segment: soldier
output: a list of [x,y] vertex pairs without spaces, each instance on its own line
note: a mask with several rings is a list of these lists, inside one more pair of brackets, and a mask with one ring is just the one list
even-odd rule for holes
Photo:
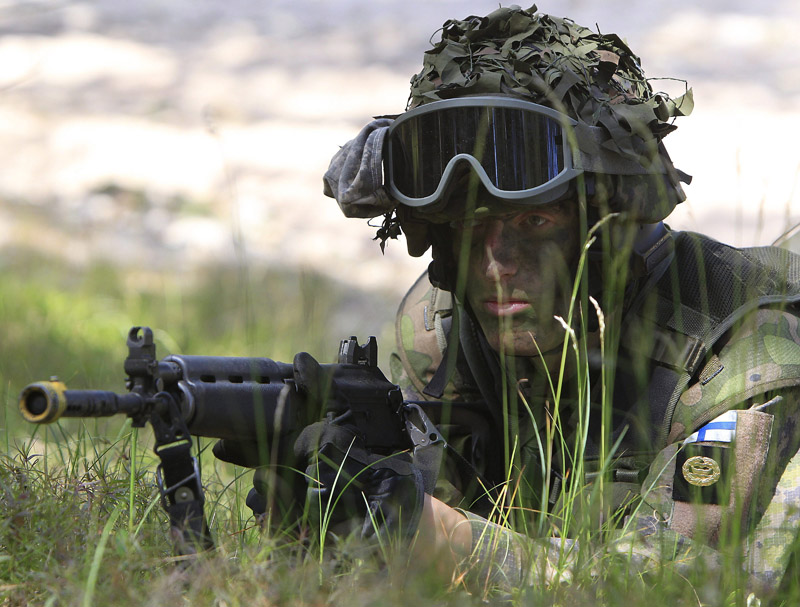
[[[795,431],[800,393],[800,260],[776,248],[736,249],[698,234],[671,231],[662,221],[685,197],[680,183],[690,179],[674,167],[661,141],[692,106],[691,91],[675,100],[653,91],[636,57],[620,38],[591,31],[567,20],[509,6],[487,16],[448,21],[413,81],[407,112],[375,120],[337,153],[325,178],[325,190],[349,217],[381,217],[380,246],[403,231],[412,257],[432,249],[432,264],[404,298],[397,317],[397,350],[391,358],[391,372],[407,400],[421,402],[448,442],[435,492],[423,494],[414,466],[385,469],[365,485],[373,525],[377,515],[415,539],[416,554],[445,553],[444,570],[508,589],[569,574],[595,542],[642,565],[653,559],[721,567],[732,554],[754,584],[775,587],[786,571],[800,516],[800,432]],[[330,492],[335,467],[360,450],[356,437],[322,440],[339,454],[311,492]],[[300,440],[299,454],[310,455],[313,446]],[[361,455],[355,462],[366,466],[378,459]]]

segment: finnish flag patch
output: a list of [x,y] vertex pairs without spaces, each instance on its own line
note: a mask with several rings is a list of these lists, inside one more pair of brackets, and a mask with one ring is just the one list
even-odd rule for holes
[[733,441],[735,437],[738,411],[734,410],[725,413],[716,418],[705,425],[685,439],[683,443],[684,445],[697,442],[703,442],[707,441],[728,443]]

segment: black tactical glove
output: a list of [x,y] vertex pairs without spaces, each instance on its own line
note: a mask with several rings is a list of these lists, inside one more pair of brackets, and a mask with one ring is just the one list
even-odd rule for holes
[[331,379],[310,355],[301,352],[294,359],[295,383],[311,402],[315,402],[319,411],[328,411],[325,420],[310,424],[301,433],[294,445],[294,454],[297,462],[305,462],[307,488],[304,495],[298,495],[298,500],[306,503],[310,520],[315,529],[340,535],[356,531],[364,538],[372,537],[378,532],[382,534],[397,533],[408,538],[416,531],[421,513],[424,495],[422,474],[412,465],[409,453],[398,453],[386,456],[373,453],[367,450],[355,424],[350,422],[350,410],[338,408]]
[[[298,353],[294,360],[294,383],[303,404],[300,421],[310,424],[301,433],[292,450],[286,446],[291,444],[287,437],[262,448],[249,442],[224,440],[214,446],[214,453],[219,459],[248,467],[255,467],[254,486],[247,498],[247,504],[257,516],[265,512],[269,504],[277,497],[285,512],[292,501],[296,507],[308,503],[309,517],[318,524],[326,522],[325,529],[339,534],[358,528],[362,536],[369,537],[377,530],[413,534],[418,524],[424,496],[422,475],[411,462],[410,454],[377,455],[366,449],[355,425],[348,422],[349,412],[338,407],[330,373],[307,353]],[[264,456],[272,456],[271,462],[278,465],[265,466]],[[326,410],[326,421],[310,423],[322,419]],[[305,476],[298,472],[305,469]]]
[[363,447],[363,441],[355,429],[347,423],[347,412],[337,418],[316,423],[305,428],[295,444],[295,454],[298,459],[306,459],[307,499],[308,516],[314,529],[339,535],[345,535],[355,531],[364,539],[379,535],[410,539],[418,527],[424,500],[423,478],[419,470],[414,466],[408,453],[397,453],[386,456],[372,453]]
[[255,469],[252,488],[248,494],[246,504],[253,512],[257,519],[266,513],[270,506],[277,505],[281,510],[281,517],[285,521],[287,514],[300,514],[304,503],[306,482],[302,472],[306,464],[305,458],[299,461],[294,458],[293,443],[304,426],[322,418],[331,380],[328,374],[324,373],[318,362],[307,353],[298,353],[294,361],[294,386],[288,385],[287,389],[292,390],[292,400],[296,405],[291,413],[296,416],[297,431],[287,436],[266,436],[262,445],[253,441],[223,439],[213,446],[213,454],[220,460]]
[[253,486],[247,495],[246,503],[257,519],[261,519],[270,507],[277,507],[279,522],[286,524],[288,519],[297,519],[301,514],[302,503],[298,504],[296,497],[305,487],[304,476],[297,471],[295,459],[291,448],[294,437],[281,437],[280,442],[272,441],[273,445],[262,445],[249,441],[235,441],[228,439],[217,441],[213,448],[213,453],[218,459],[244,467],[254,468]]

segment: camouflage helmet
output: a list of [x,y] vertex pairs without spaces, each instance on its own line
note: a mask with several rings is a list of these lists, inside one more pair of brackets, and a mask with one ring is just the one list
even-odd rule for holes
[[[603,133],[602,140],[597,142],[597,162],[585,171],[594,178],[590,200],[600,213],[621,212],[638,223],[655,223],[666,217],[685,196],[680,184],[689,180],[688,176],[675,169],[661,140],[676,127],[673,118],[690,114],[693,103],[691,89],[674,101],[663,93],[654,92],[640,65],[640,60],[617,35],[596,32],[565,19],[538,13],[535,5],[526,10],[516,6],[502,7],[485,17],[471,16],[463,20],[448,20],[443,26],[440,39],[424,56],[422,70],[412,77],[407,110],[431,102],[469,95],[502,95],[515,97],[553,108],[578,121],[580,127],[588,126]],[[436,219],[400,205],[397,210],[397,218],[384,223],[384,236],[399,222],[407,236],[411,255],[422,255],[430,243],[424,225]]]

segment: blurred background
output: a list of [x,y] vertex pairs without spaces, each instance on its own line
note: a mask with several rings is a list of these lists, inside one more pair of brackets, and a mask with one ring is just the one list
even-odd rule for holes
[[[498,6],[495,0],[105,0],[79,2],[56,0],[0,0],[0,382],[8,404],[23,384],[56,373],[76,384],[99,382],[120,390],[126,329],[134,323],[155,326],[162,354],[172,351],[259,355],[284,360],[302,348],[329,360],[342,337],[380,335],[383,361],[391,348],[393,315],[400,297],[428,261],[408,258],[403,242],[390,242],[383,256],[366,221],[344,219],[333,200],[322,196],[321,177],[333,153],[375,115],[403,111],[410,76],[418,70],[432,34],[449,18],[486,14]],[[678,0],[656,3],[646,0],[548,0],[538,4],[540,10],[624,37],[641,59],[649,77],[685,79],[694,90],[696,109],[665,142],[677,167],[695,176],[686,201],[668,221],[673,228],[696,230],[737,245],[770,244],[800,221],[800,4],[794,0]],[[683,81],[664,79],[653,86],[676,96],[685,91]]]

